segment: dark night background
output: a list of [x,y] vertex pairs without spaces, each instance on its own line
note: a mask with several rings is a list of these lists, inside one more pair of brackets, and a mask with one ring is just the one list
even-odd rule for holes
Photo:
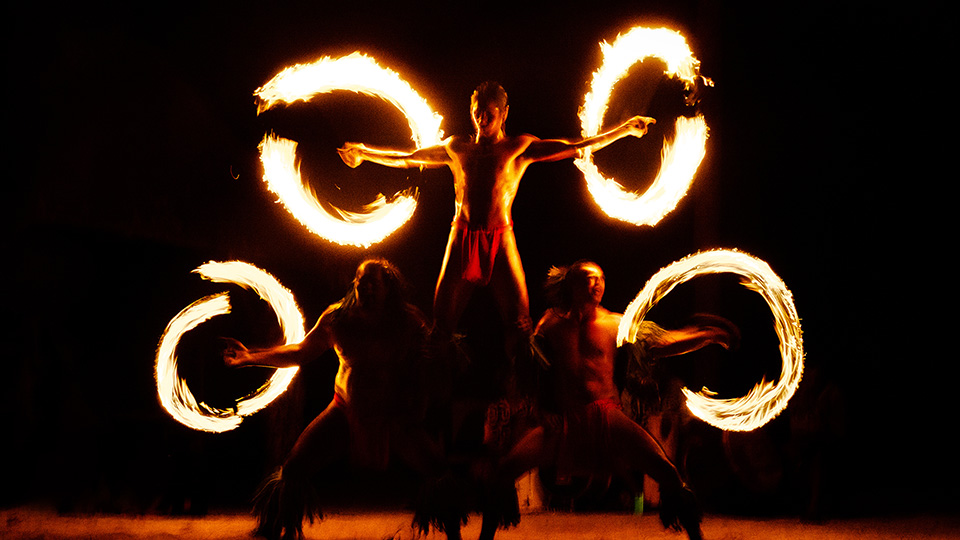
[[[394,171],[367,164],[352,172],[337,160],[334,148],[346,140],[402,145],[405,123],[389,108],[361,98],[334,96],[257,115],[252,92],[285,66],[362,50],[400,73],[443,115],[445,134],[468,132],[468,95],[481,80],[498,79],[511,95],[509,132],[561,138],[579,135],[578,108],[600,58],[598,44],[636,25],[668,26],[683,33],[714,84],[700,103],[711,130],[707,153],[691,191],[657,227],[628,227],[603,216],[589,198],[579,172],[570,161],[536,165],[527,172],[513,209],[535,317],[545,308],[539,286],[549,266],[592,257],[609,276],[605,306],[621,312],[656,270],[690,253],[716,247],[737,248],[767,261],[792,291],[803,325],[808,370],[801,391],[829,389],[839,396],[824,423],[841,426],[827,449],[831,511],[861,513],[951,508],[957,501],[951,369],[957,354],[946,347],[953,277],[943,200],[945,142],[937,143],[939,117],[948,113],[951,87],[934,55],[946,50],[947,23],[940,13],[866,3],[730,5],[716,1],[638,2],[571,7],[385,7],[380,3],[283,3],[268,7],[230,2],[119,7],[15,8],[7,20],[7,104],[9,215],[7,324],[4,505],[49,499],[65,510],[158,510],[179,492],[212,507],[241,507],[302,426],[329,398],[336,363],[330,358],[307,370],[287,395],[228,434],[196,433],[175,423],[160,407],[153,378],[154,350],[167,322],[191,301],[226,288],[204,282],[189,271],[209,260],[242,259],[270,272],[294,292],[309,323],[342,294],[358,262],[370,254],[388,256],[408,275],[420,306],[428,308],[454,204],[448,171]],[[404,228],[368,250],[337,246],[309,234],[265,191],[256,148],[271,129],[300,141],[304,173],[323,185],[373,183],[386,192],[413,184],[420,188],[419,210]],[[753,353],[777,365],[776,339],[757,296],[721,279],[664,301],[664,318],[705,308],[732,317],[745,331],[740,361],[750,366]],[[253,301],[230,322],[197,334],[188,345],[199,359],[218,330],[251,340],[272,338],[261,307]],[[747,510],[757,494],[743,487],[703,492],[707,507]],[[238,378],[211,366],[190,382],[213,399],[233,392],[214,381]],[[671,111],[671,86],[664,80],[646,110],[612,110],[607,116]],[[789,409],[762,432],[776,448],[789,431]],[[618,165],[616,145],[606,150],[610,168]],[[745,369],[751,382],[764,372]]]

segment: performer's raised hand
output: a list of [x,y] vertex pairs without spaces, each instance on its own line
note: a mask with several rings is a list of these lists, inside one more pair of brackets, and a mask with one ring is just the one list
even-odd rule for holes
[[346,142],[343,147],[338,149],[338,153],[345,164],[352,168],[356,168],[364,160],[362,150],[363,148],[361,144],[357,143]]
[[219,339],[224,343],[223,358],[225,365],[229,367],[238,367],[245,364],[245,360],[248,355],[248,349],[239,341],[233,338],[223,337]]
[[635,116],[624,123],[622,127],[626,128],[632,136],[641,137],[647,133],[649,125],[655,124],[656,120],[651,117],[639,116]]

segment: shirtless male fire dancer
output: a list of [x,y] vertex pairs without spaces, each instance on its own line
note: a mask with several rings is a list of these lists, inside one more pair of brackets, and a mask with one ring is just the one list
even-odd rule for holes
[[434,319],[441,338],[451,337],[475,288],[490,285],[501,316],[507,328],[505,340],[508,357],[514,357],[519,344],[525,343],[531,332],[528,291],[513,229],[511,210],[522,177],[529,164],[575,157],[585,149],[597,150],[629,134],[641,138],[655,119],[638,116],[603,134],[579,140],[542,140],[531,135],[508,136],[504,129],[509,109],[506,93],[498,83],[484,82],[472,94],[470,111],[475,129],[474,136],[452,136],[441,145],[408,152],[371,148],[348,142],[339,152],[344,162],[352,168],[365,161],[398,168],[447,166],[453,172],[455,192],[455,212],[434,299]]
[[[551,269],[547,282],[547,292],[554,306],[543,315],[536,328],[535,338],[550,363],[551,399],[559,413],[525,435],[497,466],[490,488],[500,494],[509,493],[515,479],[533,467],[554,468],[565,474],[618,474],[631,482],[633,472],[642,471],[661,485],[660,517],[666,527],[684,528],[691,539],[700,538],[700,513],[694,496],[658,442],[646,431],[621,411],[619,390],[614,379],[617,334],[622,315],[608,311],[600,305],[605,288],[604,274],[596,263],[578,262],[568,267]],[[643,322],[634,345],[640,362],[687,353],[711,344],[728,348],[738,342],[739,333],[733,324],[719,317],[702,315],[698,324],[668,331],[649,321]],[[488,501],[494,505],[485,510],[481,539],[492,539],[498,527],[520,522],[514,501]]]
[[427,483],[421,496],[434,504],[431,508],[418,507],[415,521],[423,531],[431,525],[447,532],[449,538],[457,538],[466,512],[454,507],[458,499],[452,491],[445,460],[439,445],[425,431],[423,421],[427,391],[423,364],[429,329],[423,314],[405,299],[402,276],[388,261],[369,258],[358,267],[352,287],[345,297],[325,310],[315,325],[300,343],[255,350],[248,349],[238,341],[230,339],[223,358],[228,366],[301,366],[333,348],[340,360],[333,401],[302,432],[282,467],[266,481],[257,497],[257,535],[269,538],[299,539],[303,537],[302,524],[304,518],[323,517],[311,486],[312,477],[324,467],[349,455],[354,464],[385,470],[391,453],[400,458],[422,475]]

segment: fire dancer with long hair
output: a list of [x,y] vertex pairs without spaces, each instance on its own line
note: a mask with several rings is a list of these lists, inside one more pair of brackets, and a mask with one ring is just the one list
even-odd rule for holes
[[[582,261],[567,267],[550,269],[546,285],[547,295],[553,306],[543,316],[537,326],[534,339],[549,362],[545,403],[541,403],[543,425],[529,431],[494,468],[484,511],[481,539],[492,539],[498,528],[519,523],[519,513],[513,484],[523,473],[533,468],[554,469],[565,475],[619,474],[631,484],[633,472],[643,472],[659,483],[661,490],[660,517],[666,527],[683,528],[692,539],[700,538],[700,512],[694,496],[657,440],[620,409],[620,393],[614,378],[618,328],[622,315],[608,311],[600,304],[605,288],[605,277],[600,267],[592,262]],[[727,349],[739,341],[739,332],[733,324],[719,317],[701,315],[697,323],[675,330],[668,330],[645,320],[634,343],[636,359],[641,362],[652,362],[659,358],[684,354],[715,343]]]
[[415,523],[424,531],[432,525],[457,539],[466,513],[455,506],[458,498],[439,443],[423,427],[428,391],[424,363],[428,349],[429,327],[421,312],[406,300],[404,278],[394,266],[383,259],[368,259],[359,265],[351,289],[343,299],[327,308],[301,343],[254,350],[232,339],[223,354],[227,366],[301,366],[333,348],[340,360],[333,401],[303,431],[280,469],[266,480],[256,498],[257,535],[269,538],[301,538],[303,518],[323,518],[311,484],[313,476],[334,462],[349,455],[353,464],[384,470],[393,454],[424,476],[425,483],[420,500],[432,502],[431,508],[418,507]]
[[408,152],[371,148],[348,142],[339,152],[344,162],[351,167],[357,167],[364,161],[400,168],[446,166],[452,171],[455,191],[455,211],[444,258],[436,287],[433,307],[436,326],[441,338],[452,338],[460,318],[476,286],[490,286],[501,316],[507,328],[505,337],[507,357],[515,358],[518,346],[525,343],[532,330],[526,281],[514,234],[511,210],[522,176],[530,164],[572,158],[586,149],[597,150],[625,136],[642,137],[655,119],[639,116],[632,118],[616,128],[596,136],[577,140],[543,140],[528,134],[509,136],[504,129],[509,109],[506,91],[496,82],[484,82],[472,94],[470,111],[475,130],[473,136],[451,136],[441,145]]

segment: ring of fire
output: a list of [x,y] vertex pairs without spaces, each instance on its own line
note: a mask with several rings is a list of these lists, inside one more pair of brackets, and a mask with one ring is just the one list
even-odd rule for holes
[[706,389],[696,393],[686,388],[681,389],[687,399],[687,407],[695,416],[716,427],[728,431],[750,431],[767,423],[783,410],[799,385],[803,371],[803,354],[801,325],[790,292],[782,281],[765,262],[741,252],[729,250],[714,250],[689,256],[662,269],[651,278],[625,311],[618,332],[618,345],[635,340],[640,323],[650,309],[676,286],[699,275],[717,273],[734,273],[742,276],[741,284],[760,294],[769,306],[774,317],[774,327],[779,339],[782,362],[782,370],[778,381],[774,383],[763,380],[742,398],[720,399],[709,397]]
[[[699,114],[692,118],[678,117],[675,124],[676,134],[673,144],[665,142],[662,152],[661,167],[654,181],[642,196],[626,190],[614,179],[604,177],[593,161],[592,154],[588,148],[574,163],[583,172],[589,192],[600,207],[610,217],[638,225],[655,225],[668,213],[673,210],[686,193],[704,156],[708,130],[704,117]],[[613,44],[601,43],[603,59],[600,69],[594,73],[590,91],[586,94],[579,114],[583,137],[590,137],[599,134],[613,87],[627,74],[630,67],[648,57],[657,57],[667,64],[665,74],[683,81],[688,92],[701,81],[710,85],[710,80],[698,76],[699,62],[693,55],[682,35],[666,28],[655,29],[636,27],[616,39]]]
[[[358,52],[335,59],[325,57],[313,63],[288,67],[255,92],[259,100],[258,114],[280,103],[308,101],[315,95],[338,90],[346,90],[380,98],[392,104],[406,116],[416,148],[440,144],[443,134],[440,128],[442,117],[433,111],[423,98],[395,72],[378,65],[374,59]],[[291,214],[314,234],[338,244],[366,247],[381,241],[410,219],[416,207],[416,192],[408,190],[397,194],[389,200],[382,195],[359,212],[351,212],[333,207],[334,213],[328,212],[304,184],[300,176],[296,153],[297,142],[267,134],[260,145],[260,156],[268,189],[275,194]]]
[[[214,432],[223,432],[236,428],[244,417],[259,411],[284,392],[298,371],[296,367],[278,369],[259,389],[238,400],[232,410],[219,409],[197,401],[184,380],[178,375],[176,348],[182,336],[210,318],[231,312],[228,293],[220,293],[196,301],[185,308],[168,323],[157,350],[155,373],[160,401],[165,410],[179,422],[193,429]],[[216,283],[232,283],[251,289],[270,305],[277,316],[286,344],[299,343],[305,336],[303,317],[291,293],[269,274],[247,263],[232,260],[231,262],[209,262],[194,270],[204,278]]]

